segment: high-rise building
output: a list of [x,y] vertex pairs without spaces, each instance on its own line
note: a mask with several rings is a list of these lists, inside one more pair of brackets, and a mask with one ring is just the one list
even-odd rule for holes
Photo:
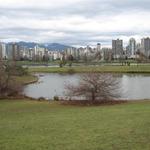
[[128,52],[127,53],[130,58],[135,58],[136,52],[136,40],[133,38],[132,37],[129,41]]
[[2,60],[3,59],[7,59],[6,46],[4,43],[0,43],[0,59]]
[[116,40],[112,40],[112,49],[113,55],[115,59],[120,58],[123,56],[123,40],[118,39]]
[[112,49],[108,48],[102,48],[102,60],[109,61],[111,61],[113,57],[112,54]]
[[34,48],[33,57],[34,60],[38,61],[42,61],[43,59],[44,54],[45,56],[45,51],[46,49],[42,47],[41,47],[38,45],[37,44]]
[[14,59],[13,58],[13,54],[12,56],[13,51],[13,47],[12,44],[8,44],[6,46],[6,50],[9,61],[10,60]]
[[141,49],[143,53],[147,56],[150,56],[150,38],[148,36],[147,38],[143,38],[141,41]]
[[136,46],[136,50],[137,52],[141,51],[141,43],[137,43]]
[[3,58],[3,57],[2,54],[3,56],[2,52],[2,48],[0,44],[0,60],[4,59]]
[[17,61],[20,60],[20,49],[18,44],[14,43],[12,45],[12,56],[13,60]]
[[9,60],[13,60],[16,61],[20,60],[21,55],[20,54],[20,48],[18,44],[14,43],[9,43],[8,45],[7,43],[6,50],[7,56]]
[[101,49],[101,44],[99,43],[97,43],[97,48],[96,48],[99,53]]

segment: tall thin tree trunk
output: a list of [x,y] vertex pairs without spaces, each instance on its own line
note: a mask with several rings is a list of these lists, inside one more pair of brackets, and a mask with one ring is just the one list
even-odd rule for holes
[[96,92],[92,91],[92,100],[95,101],[95,93]]

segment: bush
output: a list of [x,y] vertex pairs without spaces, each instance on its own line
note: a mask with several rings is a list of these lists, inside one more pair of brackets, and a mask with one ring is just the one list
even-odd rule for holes
[[115,99],[119,97],[120,96],[119,89],[119,84],[118,80],[114,75],[108,74],[100,74],[92,72],[91,73],[83,74],[81,74],[81,77],[78,85],[67,84],[65,88],[66,90],[66,96],[73,97],[81,97],[86,99],[87,100],[97,101],[95,100],[104,101]]
[[11,72],[12,75],[21,76],[29,74],[28,73],[28,68],[24,68],[20,65],[16,65],[8,64],[6,66],[6,72]]
[[46,99],[43,97],[39,97],[38,100],[40,101],[44,101]]
[[21,66],[16,66],[16,71],[18,75],[27,75],[28,73],[28,68],[24,68]]
[[59,101],[59,97],[58,96],[54,96],[53,100],[55,101]]
[[69,68],[67,72],[70,74],[74,74],[75,72],[75,70],[71,68],[70,69]]

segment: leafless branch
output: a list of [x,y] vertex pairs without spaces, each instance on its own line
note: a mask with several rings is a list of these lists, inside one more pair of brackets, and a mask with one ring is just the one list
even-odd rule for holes
[[102,73],[101,74],[97,73],[88,73],[86,74],[82,74],[78,85],[77,86],[69,84],[66,85],[65,88],[67,92],[66,93],[67,96],[73,97],[75,96],[84,97],[90,100],[107,100],[120,97],[119,96],[119,83],[116,77],[110,74],[106,74]]

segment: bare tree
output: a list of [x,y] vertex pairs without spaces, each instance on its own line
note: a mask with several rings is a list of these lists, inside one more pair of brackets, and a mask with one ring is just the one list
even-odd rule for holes
[[5,63],[1,61],[0,64],[0,98],[3,98],[8,96],[12,96],[16,95],[15,96],[22,91],[22,85],[16,81],[14,80],[13,73],[14,73],[13,71],[8,69],[6,64]]
[[138,51],[136,53],[137,57],[136,58],[137,64],[140,63],[145,62],[149,59],[143,54],[145,53]]
[[66,95],[72,97],[77,96],[86,98],[88,100],[93,100],[91,101],[100,100],[108,100],[116,98],[120,97],[119,96],[119,83],[117,79],[117,78],[110,74],[106,74],[102,73],[101,74],[97,73],[89,73],[85,74],[82,74],[78,85],[77,86],[69,84],[68,83],[65,87],[66,91]]

